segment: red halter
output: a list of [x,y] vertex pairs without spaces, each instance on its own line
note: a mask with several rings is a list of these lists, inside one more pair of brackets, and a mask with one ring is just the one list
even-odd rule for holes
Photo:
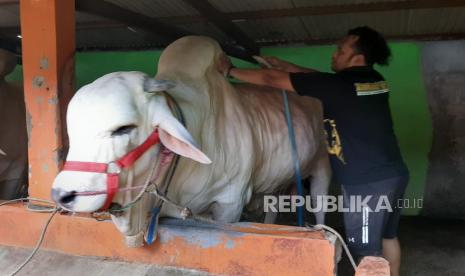
[[107,174],[107,188],[106,192],[107,196],[106,200],[101,210],[107,210],[112,202],[115,195],[119,190],[119,175],[122,169],[132,166],[150,147],[159,143],[159,135],[156,128],[149,137],[140,145],[117,160],[107,163],[72,161],[66,161],[63,168],[63,171],[75,171]]

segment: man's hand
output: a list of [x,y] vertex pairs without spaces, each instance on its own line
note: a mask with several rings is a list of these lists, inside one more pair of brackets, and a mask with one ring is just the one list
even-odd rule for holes
[[229,74],[235,78],[235,79],[241,81],[258,85],[262,85],[274,87],[280,89],[284,89],[290,91],[294,91],[289,77],[289,73],[285,72],[281,70],[271,69],[233,69],[235,68],[231,63],[230,59],[223,52],[219,57],[216,65],[216,69],[227,78]]
[[228,56],[223,52],[220,57],[217,64],[217,70],[226,77],[229,72],[229,71],[233,66]]
[[271,65],[273,69],[281,70],[283,71],[287,71],[286,68],[288,67],[289,63],[280,59],[276,57],[270,56],[260,56]]

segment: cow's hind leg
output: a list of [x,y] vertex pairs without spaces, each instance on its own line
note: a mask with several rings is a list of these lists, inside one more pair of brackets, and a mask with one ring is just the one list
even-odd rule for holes
[[267,224],[275,224],[276,221],[278,216],[278,212],[270,211],[269,211],[265,213],[264,223]]
[[[331,172],[328,155],[325,150],[321,150],[313,167],[311,172],[312,178],[310,189],[311,198],[313,205],[317,204],[317,200],[318,196],[323,196],[327,195],[330,182],[331,178]],[[324,224],[325,220],[325,214],[323,210],[319,210],[314,214],[316,219],[316,224]],[[322,207],[321,205],[317,207]]]

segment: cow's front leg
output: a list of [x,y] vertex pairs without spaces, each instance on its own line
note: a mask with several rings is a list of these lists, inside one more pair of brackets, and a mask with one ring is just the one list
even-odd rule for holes
[[211,212],[212,214],[213,219],[220,222],[227,223],[238,222],[240,219],[243,207],[243,204],[239,201],[240,202],[228,203],[216,202],[212,204]]

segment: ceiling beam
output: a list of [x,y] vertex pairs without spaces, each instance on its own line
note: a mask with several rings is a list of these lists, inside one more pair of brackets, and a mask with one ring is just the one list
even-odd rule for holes
[[183,36],[188,35],[188,33],[182,30],[164,23],[156,19],[126,9],[114,4],[100,0],[76,0],[76,10],[104,17],[113,20],[121,22],[134,27],[138,27],[156,35],[161,36],[167,39],[174,40]]
[[[412,40],[421,41],[459,40],[465,39],[465,32],[458,32],[456,33],[443,33],[411,34],[391,35],[385,36],[387,40],[392,41]],[[318,45],[323,45],[334,44],[341,38],[325,39],[318,39],[306,38],[308,39],[278,40],[262,42],[257,42],[258,46],[262,47],[295,44]],[[76,26],[77,30],[95,29],[104,28],[124,28],[128,26],[125,24],[119,23],[112,21],[98,21],[92,22],[81,23]],[[20,40],[15,40],[12,36],[20,33],[20,27],[5,27],[0,29],[0,40],[5,40],[8,36],[9,43],[16,41],[16,45],[20,45]],[[233,47],[229,45],[222,45],[224,51],[232,56],[247,60],[247,58],[244,51],[240,51],[237,47]],[[110,50],[127,49],[121,46],[120,48],[96,47],[99,49],[106,49]],[[154,47],[148,46],[149,49]],[[140,47],[145,49],[144,47]]]
[[[107,29],[110,28],[128,28],[127,24],[106,20],[108,21],[103,21],[89,22],[77,24],[76,29],[77,31],[84,30]],[[251,62],[256,63],[256,62],[250,55],[250,53],[234,45],[226,44],[222,44],[221,46],[224,51],[229,55],[237,58]],[[14,35],[20,34],[20,27],[18,26],[16,27],[8,27],[0,28],[0,41],[1,39],[1,34],[9,35],[10,37]],[[91,49],[96,50],[131,50],[126,47],[104,47],[96,46],[95,48],[91,48],[87,47],[82,49],[77,49],[78,51],[82,51]],[[143,46],[136,49],[149,49],[154,48],[153,46]],[[169,44],[169,40],[162,45],[166,46]],[[17,43],[20,43],[19,39]]]
[[[414,34],[386,35],[385,37],[388,42],[401,41],[435,41],[456,40],[460,40],[465,39],[465,32],[459,32],[455,33],[436,33]],[[262,42],[258,43],[261,47],[274,46],[294,44],[317,45],[325,45],[336,44],[341,38],[318,39],[314,39],[308,38],[309,39],[279,40],[266,42]]]
[[[76,0],[76,10],[100,16],[105,18],[124,23],[131,27],[136,27],[144,30],[151,34],[163,37],[171,42],[183,36],[193,34],[165,23],[155,18],[149,17],[136,12],[131,11],[114,4],[101,0]],[[243,49],[232,46],[225,46],[224,49],[227,54],[249,61],[255,62],[250,53]],[[113,27],[115,25],[109,24]]]
[[388,36],[387,39],[393,41],[411,40],[420,41],[430,41],[451,40],[461,40],[465,39],[465,32],[458,32],[456,33],[429,33],[425,34],[405,35],[396,35]]
[[0,6],[13,5],[19,4],[19,0],[0,0]]
[[211,22],[225,34],[230,37],[234,39],[236,43],[240,45],[250,52],[251,55],[255,55],[259,54],[259,49],[253,40],[248,37],[242,30],[231,21],[226,14],[217,9],[206,0],[182,0],[187,4],[195,9],[204,17],[210,22]]
[[[97,21],[94,21],[84,22],[76,24],[76,30],[84,30],[91,29],[89,30],[98,29],[103,29],[120,28],[124,28],[128,27],[128,24],[123,23],[111,20],[101,20]],[[11,26],[7,27],[0,27],[0,33],[9,34],[11,35],[14,34],[16,35],[21,33],[21,31],[20,26]]]
[[[399,41],[439,41],[454,40],[465,39],[465,33],[449,33],[445,34],[432,34],[410,35],[400,35],[388,36],[387,38],[390,42]],[[335,44],[339,39],[327,39],[313,40],[307,39],[305,40],[281,41],[269,42],[265,42],[259,43],[259,46],[266,47],[286,45],[293,44],[303,44],[311,46],[312,45],[326,45]],[[137,49],[138,50],[145,50],[157,48],[149,45],[148,45],[144,46],[132,47],[120,47],[116,46],[108,47],[102,47],[98,46],[89,48],[90,47],[82,48],[77,48],[77,51],[124,51],[128,50],[128,51]]]

